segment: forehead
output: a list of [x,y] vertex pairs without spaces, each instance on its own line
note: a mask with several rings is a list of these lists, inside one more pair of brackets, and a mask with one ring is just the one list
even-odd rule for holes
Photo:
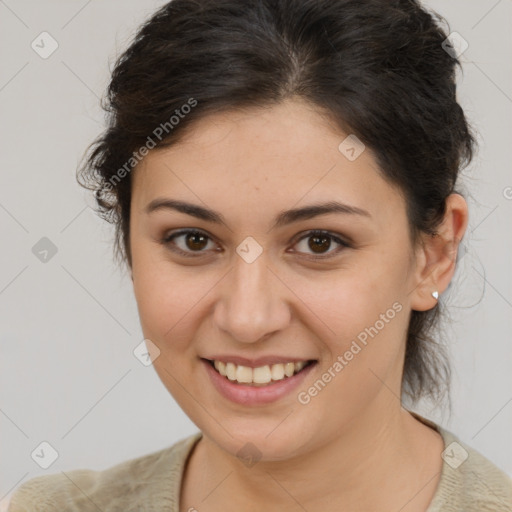
[[404,206],[400,192],[381,177],[373,154],[367,148],[352,162],[338,148],[349,134],[342,132],[308,104],[297,101],[289,101],[272,107],[223,113],[211,115],[193,124],[182,139],[172,146],[150,152],[134,171],[132,205],[140,211],[156,197],[169,197],[207,204],[216,210],[249,208],[252,212],[275,211],[319,202],[338,201],[369,210],[373,218],[387,223],[393,215],[402,214]]

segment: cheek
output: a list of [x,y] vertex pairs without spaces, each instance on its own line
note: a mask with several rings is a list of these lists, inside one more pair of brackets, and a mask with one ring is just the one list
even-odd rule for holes
[[[393,389],[399,380],[402,354],[405,341],[403,337],[407,324],[406,310],[399,299],[399,295],[390,291],[389,283],[382,283],[378,286],[371,278],[362,275],[359,279],[349,280],[345,278],[338,283],[332,282],[329,288],[334,292],[325,293],[325,287],[316,294],[313,310],[322,321],[322,327],[321,342],[324,347],[325,358],[314,379],[298,391],[297,400],[299,407],[312,417],[329,417],[325,424],[332,435],[339,435],[339,426],[347,424],[373,402],[385,385]],[[390,392],[389,399],[394,400],[394,395]]]
[[140,257],[134,264],[133,282],[140,320],[144,336],[150,339],[159,347],[162,352],[175,352],[184,350],[197,327],[197,319],[198,315],[204,314],[203,308],[205,304],[205,293],[214,286],[216,281],[213,276],[203,273],[196,267],[180,267],[167,262],[145,261]]
[[188,393],[184,392],[184,388],[190,389],[191,378],[197,370],[194,365],[196,357],[192,340],[198,324],[196,315],[205,313],[200,311],[202,306],[201,299],[208,288],[203,278],[184,273],[182,269],[172,269],[168,262],[164,265],[153,262],[146,266],[140,258],[134,266],[134,288],[142,330],[145,338],[151,340],[158,348],[159,354],[153,362],[153,366],[159,377],[169,392],[191,417],[195,417],[194,409],[190,410]]
[[322,322],[325,328],[325,339],[342,342],[355,337],[376,323],[379,331],[388,330],[388,325],[400,323],[395,321],[399,310],[404,310],[403,299],[403,293],[394,281],[398,278],[391,272],[378,269],[374,272],[367,268],[355,269],[341,270],[338,274],[333,273],[326,279],[314,281],[310,280],[301,283],[297,279],[294,290],[304,303]]
[[370,390],[380,386],[379,377],[385,380],[390,373],[400,368],[399,364],[405,342],[405,335],[408,320],[402,292],[394,281],[400,279],[398,274],[375,267],[375,271],[341,272],[337,279],[331,279],[329,283],[317,283],[315,288],[312,282],[297,291],[318,320],[313,320],[320,339],[328,355],[324,360],[322,371],[328,373],[324,378],[337,384],[325,386],[345,394],[348,401],[352,400],[353,396],[348,396],[357,389],[359,394],[368,386]]

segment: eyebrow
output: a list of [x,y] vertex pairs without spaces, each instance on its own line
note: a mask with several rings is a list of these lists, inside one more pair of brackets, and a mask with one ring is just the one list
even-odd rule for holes
[[[276,217],[272,229],[303,220],[307,220],[317,216],[335,213],[340,214],[357,215],[371,218],[371,214],[367,211],[358,207],[333,201],[325,203],[312,205],[280,212]],[[149,214],[157,210],[168,209],[177,211],[197,218],[205,221],[217,224],[226,224],[224,217],[219,213],[213,210],[197,205],[183,201],[174,200],[166,198],[157,198],[149,203],[145,208],[145,212]]]

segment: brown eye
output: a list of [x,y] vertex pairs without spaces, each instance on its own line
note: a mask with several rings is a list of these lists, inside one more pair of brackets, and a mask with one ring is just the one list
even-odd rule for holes
[[322,253],[330,248],[331,244],[331,239],[329,236],[321,235],[316,235],[308,237],[309,241],[308,246],[314,252],[318,252]]
[[[326,259],[339,253],[344,248],[349,248],[350,244],[330,232],[318,230],[314,230],[307,233],[299,239],[296,245],[300,247],[302,243],[302,248],[296,252],[306,253],[306,257],[314,259]],[[333,245],[333,242],[339,246],[336,250],[328,252]],[[308,255],[308,250],[312,252]],[[305,244],[308,247],[304,247]]]
[[185,238],[185,243],[187,247],[194,251],[203,249],[207,244],[207,238],[201,233],[197,233],[193,232],[186,235]]
[[208,251],[204,250],[208,247],[208,242],[212,242],[210,237],[201,231],[195,230],[184,230],[168,235],[162,240],[162,243],[170,248],[174,252],[187,256],[199,256]]

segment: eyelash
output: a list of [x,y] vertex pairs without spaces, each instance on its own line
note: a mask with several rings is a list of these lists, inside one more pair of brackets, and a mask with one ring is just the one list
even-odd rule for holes
[[[337,255],[344,248],[352,248],[351,244],[343,240],[331,232],[323,230],[312,230],[307,232],[295,241],[293,245],[295,245],[305,239],[317,236],[326,236],[336,243],[338,243],[341,247],[336,250],[329,253],[325,256],[313,255],[303,256],[304,258],[314,260],[323,260],[331,258]],[[194,234],[202,235],[213,241],[213,239],[203,231],[196,229],[184,229],[166,236],[160,241],[172,251],[183,256],[192,258],[201,257],[205,251],[192,251],[188,252],[178,248],[176,246],[173,242],[173,240],[183,235]]]

